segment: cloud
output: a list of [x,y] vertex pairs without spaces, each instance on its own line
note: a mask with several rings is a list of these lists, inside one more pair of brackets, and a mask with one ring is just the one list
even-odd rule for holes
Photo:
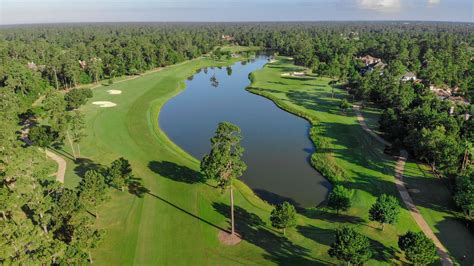
[[442,1],[438,0],[428,0],[428,4],[431,5],[436,5],[440,3]]
[[[395,10],[399,9],[401,5],[400,0],[358,0],[357,3],[360,9],[367,9],[381,11],[388,11]],[[429,0],[432,1],[437,1],[435,0]]]

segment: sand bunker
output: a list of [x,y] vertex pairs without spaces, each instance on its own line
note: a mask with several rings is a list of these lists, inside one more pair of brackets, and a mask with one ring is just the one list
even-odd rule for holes
[[117,104],[114,103],[109,101],[94,101],[96,102],[92,102],[92,104],[97,105],[102,108],[107,108],[116,106]]
[[115,95],[120,94],[123,92],[120,90],[107,90],[108,93],[112,95]]
[[270,63],[274,63],[278,61],[279,60],[273,59],[272,59],[268,62]]
[[293,72],[289,73],[284,73],[280,75],[282,76],[298,77],[303,77],[307,74],[304,72]]

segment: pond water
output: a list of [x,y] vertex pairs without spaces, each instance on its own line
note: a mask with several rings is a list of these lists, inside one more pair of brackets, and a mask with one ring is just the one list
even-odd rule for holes
[[263,97],[250,93],[244,89],[251,83],[247,75],[263,67],[267,62],[267,57],[260,56],[250,62],[240,62],[233,65],[229,68],[212,68],[201,70],[186,82],[187,88],[178,95],[168,101],[162,108],[159,118],[159,125],[173,142],[199,160],[210,150],[210,139],[213,135],[219,122],[228,121],[237,125],[241,128],[243,137],[242,145],[245,149],[243,159],[248,167],[241,179],[254,190],[256,194],[268,202],[275,203],[287,200],[301,207],[316,206],[324,200],[330,186],[329,182],[320,175],[309,163],[310,156],[314,149],[309,137],[310,124],[306,120],[281,110],[271,101]]

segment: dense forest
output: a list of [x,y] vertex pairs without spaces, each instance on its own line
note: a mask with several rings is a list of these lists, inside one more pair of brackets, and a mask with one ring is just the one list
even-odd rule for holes
[[[80,85],[125,75],[136,75],[155,68],[170,65],[210,53],[218,46],[231,44],[259,46],[294,58],[296,64],[308,67],[316,74],[335,78],[337,85],[348,89],[354,99],[365,104],[375,104],[384,110],[380,122],[380,128],[385,137],[400,147],[405,147],[419,159],[430,164],[435,172],[452,179],[455,201],[464,212],[468,213],[474,210],[474,185],[472,168],[474,133],[473,111],[470,103],[474,98],[474,24],[446,23],[319,23],[121,24],[86,24],[15,27],[0,29],[0,177],[0,264],[83,264],[92,261],[89,250],[96,246],[102,232],[94,227],[95,206],[106,199],[104,190],[111,188],[123,189],[123,181],[132,174],[125,159],[119,159],[102,171],[89,171],[76,189],[67,189],[51,179],[42,153],[36,146],[43,148],[68,143],[80,144],[82,117],[76,110],[92,93],[85,89],[71,89]],[[31,147],[22,138],[22,129],[29,126]],[[416,78],[402,79],[409,72],[415,73]],[[363,61],[368,56],[372,57],[371,62]]]

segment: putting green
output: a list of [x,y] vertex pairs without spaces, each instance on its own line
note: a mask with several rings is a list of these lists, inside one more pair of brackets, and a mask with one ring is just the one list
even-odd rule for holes
[[[360,128],[353,113],[342,114],[337,109],[339,98],[345,93],[336,89],[334,99],[330,97],[329,79],[311,77],[303,79],[281,77],[282,73],[295,67],[284,57],[255,73],[253,87],[258,87],[260,92],[289,108],[318,120],[323,129],[322,136],[330,139],[334,160],[348,171],[348,184],[353,190],[354,207],[348,212],[338,216],[318,209],[309,210],[297,216],[298,224],[296,228],[288,230],[286,238],[271,228],[268,220],[271,207],[255,196],[249,188],[240,182],[236,182],[236,228],[245,240],[236,246],[229,247],[220,245],[217,239],[219,228],[228,228],[229,207],[227,193],[222,194],[210,184],[196,182],[195,178],[200,163],[172,143],[158,127],[157,118],[162,105],[184,88],[184,80],[200,68],[210,66],[225,66],[232,61],[215,61],[208,58],[202,58],[169,67],[133,80],[95,89],[93,98],[82,110],[86,116],[86,130],[88,135],[81,143],[82,156],[90,159],[68,169],[65,185],[74,186],[79,180],[78,173],[97,164],[107,164],[119,157],[124,157],[131,161],[136,179],[141,179],[144,187],[149,191],[140,197],[126,192],[112,191],[110,200],[100,208],[100,217],[97,222],[98,227],[106,229],[106,235],[100,246],[93,253],[94,263],[102,265],[133,264],[145,265],[156,264],[190,265],[285,264],[301,265],[334,262],[327,254],[334,230],[344,224],[352,224],[371,239],[378,252],[370,264],[388,264],[392,261],[398,261],[397,235],[416,228],[408,213],[404,209],[397,226],[386,226],[385,231],[381,233],[377,223],[368,222],[367,213],[376,196],[383,192],[397,195],[393,175],[394,161],[382,153],[383,148]],[[104,109],[90,103],[95,101],[111,101],[117,105]],[[110,95],[107,90],[121,90],[122,94]]]

